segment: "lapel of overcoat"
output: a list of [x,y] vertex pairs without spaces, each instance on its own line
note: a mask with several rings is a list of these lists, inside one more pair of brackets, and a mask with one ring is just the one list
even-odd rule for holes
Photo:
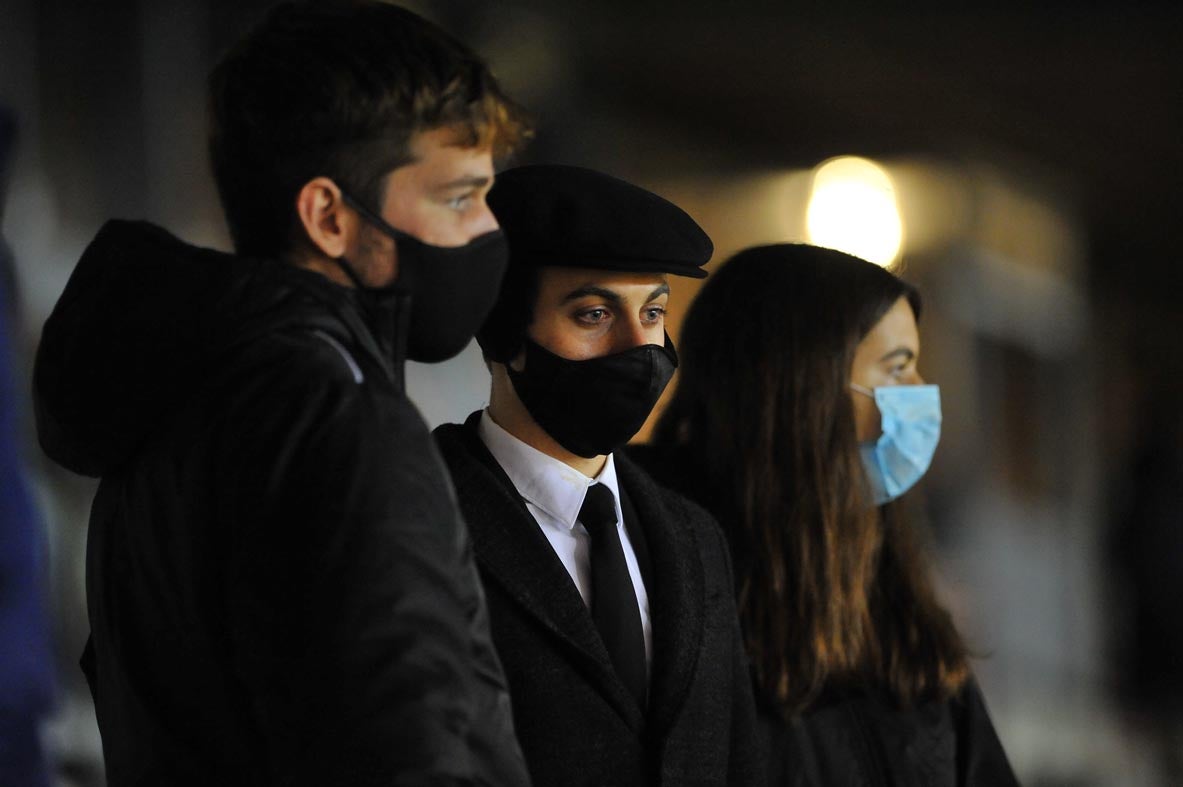
[[487,581],[495,582],[529,615],[556,636],[577,670],[608,700],[630,727],[639,732],[646,724],[636,699],[618,676],[590,614],[576,586],[510,481],[482,442],[476,429],[481,414],[478,410],[462,426],[448,425],[435,431],[437,442],[447,462],[474,547],[475,556]]
[[635,464],[620,452],[615,452],[615,459],[618,478],[632,502],[644,531],[652,567],[653,581],[647,589],[653,637],[653,661],[651,668],[648,722],[652,732],[660,738],[668,731],[685,701],[698,663],[705,621],[705,580],[700,548],[693,527],[675,515],[664,502],[665,493]]

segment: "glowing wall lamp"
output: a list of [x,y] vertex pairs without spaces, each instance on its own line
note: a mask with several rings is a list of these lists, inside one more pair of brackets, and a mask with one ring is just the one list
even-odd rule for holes
[[896,259],[902,247],[903,228],[893,183],[887,172],[880,166],[864,158],[848,156],[827,160],[815,168],[806,216],[807,231],[810,242],[815,245],[838,249],[883,266],[890,266]]

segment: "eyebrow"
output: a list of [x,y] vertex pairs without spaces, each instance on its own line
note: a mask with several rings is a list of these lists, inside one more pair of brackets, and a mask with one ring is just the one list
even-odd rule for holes
[[897,357],[901,357],[905,360],[911,360],[915,358],[915,353],[910,349],[906,347],[899,347],[883,355],[879,360],[880,363],[895,359]]
[[[615,305],[622,303],[622,299],[619,293],[607,288],[592,284],[587,284],[572,290],[562,300],[562,304],[588,296],[599,297]],[[670,289],[668,283],[663,282],[648,295],[645,302],[649,302],[669,293]]]
[[492,182],[492,178],[488,176],[475,175],[464,176],[442,184],[436,187],[435,191],[444,191],[464,187],[484,187]]
[[602,298],[613,304],[619,304],[622,300],[619,294],[612,290],[591,284],[587,284],[577,288],[568,293],[562,300],[564,304],[574,300],[589,296],[594,296]]
[[652,291],[646,300],[648,301],[652,301],[663,295],[667,295],[671,292],[668,283],[664,282]]

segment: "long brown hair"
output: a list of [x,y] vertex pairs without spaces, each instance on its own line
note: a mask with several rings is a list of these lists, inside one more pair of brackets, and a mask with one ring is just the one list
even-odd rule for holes
[[694,472],[706,502],[730,534],[736,558],[740,618],[757,681],[787,714],[803,711],[825,689],[855,686],[883,690],[903,707],[956,693],[968,675],[967,649],[932,589],[928,567],[899,502],[869,507],[867,481],[859,459],[849,385],[855,347],[900,297],[907,297],[918,318],[921,300],[913,287],[879,267],[841,252],[789,243],[744,250],[722,265],[706,283],[688,312],[681,335],[679,385],[654,434],[655,444],[679,447],[681,455],[697,465]]

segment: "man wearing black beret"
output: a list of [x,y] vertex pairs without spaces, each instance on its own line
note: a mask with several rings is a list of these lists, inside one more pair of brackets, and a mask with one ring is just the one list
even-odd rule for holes
[[454,480],[485,586],[495,644],[507,673],[517,732],[535,785],[744,785],[760,782],[752,695],[736,617],[728,549],[715,522],[701,508],[659,486],[617,451],[645,421],[678,363],[664,324],[670,274],[701,278],[713,249],[709,238],[685,212],[656,195],[601,173],[562,165],[514,168],[499,176],[488,200],[509,240],[510,265],[498,302],[477,337],[493,375],[490,406],[459,425],[443,425],[434,433]]

